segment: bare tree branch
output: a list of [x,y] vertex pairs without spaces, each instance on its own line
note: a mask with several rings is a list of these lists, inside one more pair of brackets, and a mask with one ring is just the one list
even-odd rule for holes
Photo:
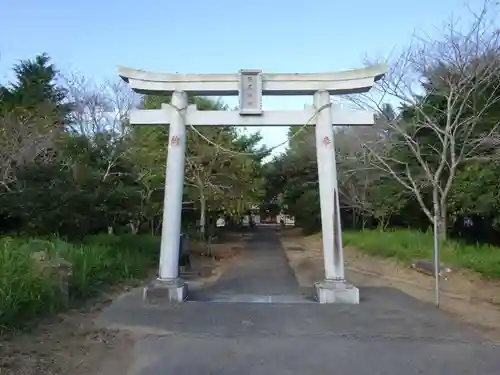
[[[356,104],[377,111],[383,130],[374,137],[357,136],[360,142],[372,157],[372,165],[390,176],[408,191],[412,193],[431,222],[438,216],[440,230],[443,235],[446,230],[447,199],[460,165],[471,160],[493,158],[495,154],[493,149],[498,143],[500,120],[491,113],[500,106],[500,34],[493,22],[497,13],[492,1],[486,1],[479,11],[468,10],[472,20],[465,28],[458,20],[451,20],[439,39],[416,37],[410,47],[402,52],[390,66],[390,70],[386,78],[377,85],[375,95],[366,95],[352,99]],[[388,102],[400,104],[403,109],[394,119],[384,115],[384,103]],[[424,188],[432,190],[432,202],[429,206],[424,199]]]
[[71,130],[86,137],[95,142],[101,137],[106,136],[106,145],[112,149],[106,156],[107,165],[102,177],[103,182],[112,175],[117,175],[113,171],[117,161],[123,153],[122,143],[128,132],[129,126],[129,115],[136,99],[132,91],[121,81],[107,81],[98,85],[82,76],[76,75],[64,79],[66,88],[69,94],[68,100],[72,103],[73,109],[70,119],[69,126]]

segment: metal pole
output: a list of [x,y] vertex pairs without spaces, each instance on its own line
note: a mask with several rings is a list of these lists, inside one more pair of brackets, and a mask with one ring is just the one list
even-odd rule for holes
[[435,283],[435,303],[437,308],[439,308],[439,296],[440,292],[439,287],[440,289],[439,278],[440,267],[439,256],[439,251],[438,220],[438,216],[434,214],[433,243],[434,241],[434,261]]

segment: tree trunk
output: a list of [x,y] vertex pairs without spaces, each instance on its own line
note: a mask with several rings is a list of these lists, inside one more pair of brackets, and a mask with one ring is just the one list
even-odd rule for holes
[[438,235],[441,240],[446,240],[447,238],[447,228],[446,219],[442,217],[438,217],[438,221],[437,225],[438,231]]
[[158,221],[157,225],[155,229],[155,233],[161,233],[163,222],[161,218],[159,219],[158,220]]
[[205,240],[206,236],[205,237],[206,221],[206,200],[205,196],[202,193],[200,196],[200,218],[199,222],[200,228],[200,235],[203,240]]
[[139,222],[129,222],[129,226],[131,230],[132,234],[136,235],[137,234],[139,230],[140,224]]
[[441,205],[439,214],[438,219],[439,217],[438,226],[438,232],[440,236],[440,239],[446,240],[447,238],[447,208],[445,205]]
[[433,187],[433,204],[434,216],[433,220],[437,220],[436,226],[437,228],[437,232],[439,239],[446,240],[447,236],[446,208],[441,206],[439,192],[437,187]]
[[366,215],[362,214],[361,229],[364,231],[366,227],[367,221],[368,219],[364,216]]
[[381,215],[377,215],[376,218],[378,221],[377,229],[380,231],[385,231],[387,228],[391,217],[391,213],[386,213],[388,214]]

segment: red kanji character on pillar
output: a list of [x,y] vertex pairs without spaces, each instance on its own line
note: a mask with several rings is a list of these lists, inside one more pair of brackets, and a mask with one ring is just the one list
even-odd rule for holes
[[327,146],[331,143],[331,141],[328,136],[325,136],[323,139],[323,143],[326,147]]
[[180,143],[180,137],[176,135],[175,135],[171,137],[171,143],[170,141],[171,146],[178,146]]

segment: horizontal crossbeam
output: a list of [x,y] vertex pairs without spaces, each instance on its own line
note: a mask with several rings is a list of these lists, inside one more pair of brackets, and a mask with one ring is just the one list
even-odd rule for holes
[[[249,127],[254,126],[274,126],[315,125],[316,121],[315,111],[312,107],[308,107],[303,110],[275,110],[263,111],[262,115],[256,116],[241,116],[238,111],[201,111],[197,110],[196,105],[189,105],[185,113],[186,119],[186,124],[197,126],[228,125]],[[154,110],[135,110],[131,112],[131,123],[135,125],[166,125],[170,124],[172,117],[176,110],[168,105],[164,105],[163,108]],[[338,126],[349,125],[373,125],[374,121],[374,117],[372,113],[361,111],[351,111],[333,107],[325,110],[332,110],[332,125]]]
[[[377,65],[366,68],[333,73],[277,74],[262,73],[262,95],[311,95],[320,90],[326,90],[332,95],[348,94],[366,92],[370,90],[374,83],[383,77],[387,69],[385,65]],[[240,84],[240,74],[179,74],[157,73],[123,67],[118,67],[120,77],[128,83],[134,91],[144,94],[169,95],[175,91],[184,91],[191,95],[208,96],[235,96],[239,94]]]

